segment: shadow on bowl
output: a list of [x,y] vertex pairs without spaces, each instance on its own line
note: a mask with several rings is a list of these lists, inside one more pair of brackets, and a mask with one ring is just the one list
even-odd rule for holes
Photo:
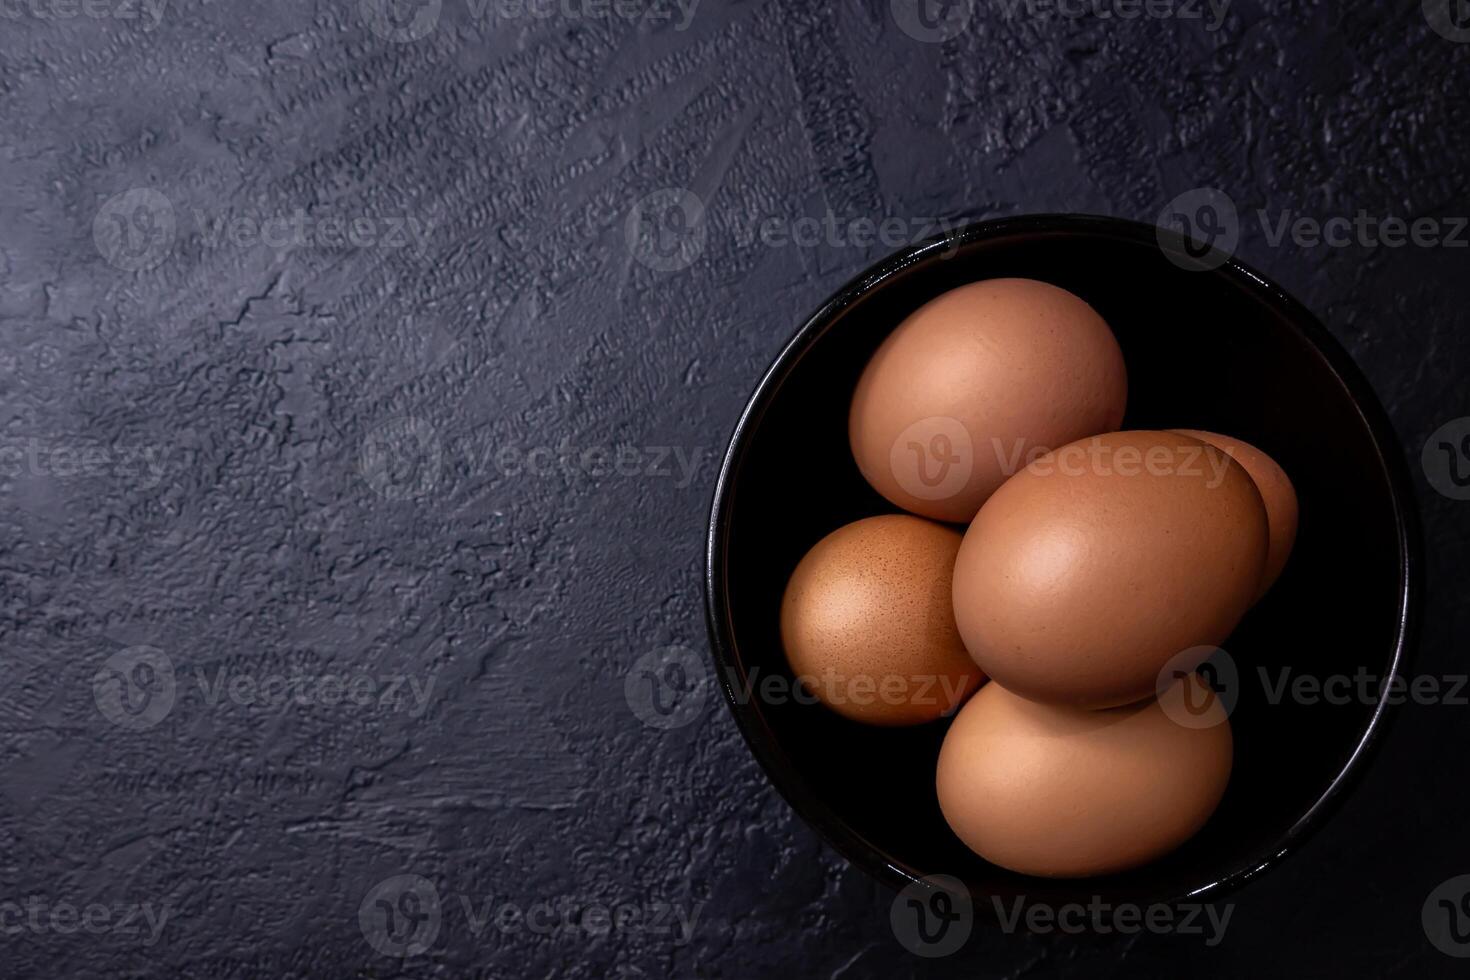
[[[1022,896],[1031,903],[1146,903],[1211,898],[1269,868],[1313,831],[1361,771],[1386,719],[1379,686],[1366,698],[1295,698],[1290,685],[1299,677],[1394,677],[1409,647],[1420,572],[1416,518],[1399,445],[1372,391],[1349,357],[1309,311],[1261,276],[1233,260],[1204,270],[1150,226],[1105,217],[1044,215],[979,223],[876,264],[837,293],[796,333],[758,385],[735,429],[717,485],[708,532],[706,610],[717,676],[742,733],[771,780],[800,815],[849,860],[896,889],[944,874],[960,880],[981,908]],[[817,540],[848,521],[895,510],[862,479],[848,449],[846,422],[851,392],[868,357],[905,316],[938,294],[964,283],[998,277],[1032,277],[1069,289],[1097,309],[1117,334],[1128,368],[1129,396],[1124,428],[1198,428],[1251,441],[1279,461],[1297,485],[1301,518],[1295,549],[1281,579],[1224,644],[1237,669],[1234,772],[1224,799],[1205,829],[1178,850],[1152,864],[1121,874],[1078,880],[1029,878],[992,866],[963,846],[941,818],[934,787],[935,761],[949,721],[901,730],[863,727],[814,704],[758,694],[762,677],[791,678],[779,637],[779,607],[785,583],[800,558]]]

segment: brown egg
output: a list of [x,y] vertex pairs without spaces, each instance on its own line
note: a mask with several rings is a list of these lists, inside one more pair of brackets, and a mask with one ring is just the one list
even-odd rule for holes
[[853,720],[878,725],[911,725],[952,713],[984,680],[959,639],[951,604],[951,573],[962,535],[950,528],[910,515],[887,515],[861,520],[838,529],[819,541],[801,560],[788,583],[781,608],[781,635],[790,666],[805,690],[837,712]]
[[938,762],[936,784],[940,808],[953,831],[968,847],[993,864],[1024,874],[1053,877],[1080,877],[1116,872],[1146,863],[1176,848],[1203,826],[1223,796],[1232,767],[1233,743],[1226,713],[1208,686],[1193,673],[1179,682],[1200,710],[1188,726],[1177,723],[1157,701],[1098,711],[1039,704],[1018,696],[995,683],[987,684],[959,713],[945,737]]
[[1021,696],[1040,701],[1095,708],[1126,704],[1152,695],[1165,664],[1187,671],[1195,664],[1170,660],[1187,649],[1222,644],[1254,600],[1267,554],[1267,517],[1261,498],[1246,471],[1222,451],[1182,434],[1142,430],[1088,437],[1041,457],[1006,483],[987,501],[966,533],[954,570],[954,604],[958,628],[970,653],[989,676]]
[[1029,454],[1119,427],[1126,402],[1126,372],[1120,349],[1107,324],[1086,302],[1059,287],[1028,279],[995,279],[962,286],[937,297],[906,318],[875,352],[855,388],[849,416],[849,440],[861,473],[878,492],[904,510],[945,521],[968,522],[988,496],[1009,476],[1030,460]]
[[1287,474],[1275,460],[1254,446],[1239,439],[1201,430],[1178,429],[1172,430],[1204,441],[1224,451],[1242,465],[1251,477],[1263,499],[1267,515],[1270,540],[1267,559],[1257,598],[1265,594],[1279,577],[1292,550],[1298,526],[1298,503],[1294,488]]

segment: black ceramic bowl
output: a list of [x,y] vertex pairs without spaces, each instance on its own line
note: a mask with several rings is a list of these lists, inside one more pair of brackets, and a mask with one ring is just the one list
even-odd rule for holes
[[[1308,702],[1270,695],[1283,676],[1396,675],[1408,650],[1419,574],[1417,527],[1400,449],[1367,382],[1318,320],[1278,287],[1234,260],[1209,270],[1194,269],[1149,226],[1098,216],[1029,216],[981,223],[886,259],[849,283],[800,328],[758,385],[734,431],[716,489],[708,534],[706,603],[716,670],[740,729],[773,782],[795,809],[849,860],[896,888],[939,874],[957,877],[983,907],[1021,895],[1034,902],[1148,902],[1211,897],[1260,873],[1307,837],[1361,772],[1386,719],[1382,698]],[[1296,547],[1282,577],[1224,645],[1238,668],[1234,771],[1225,798],[1205,829],[1175,853],[1130,873],[1080,880],[1032,879],[999,869],[974,855],[950,832],[939,811],[934,786],[935,762],[948,722],[898,730],[861,727],[818,705],[741,695],[739,684],[774,674],[790,679],[779,636],[779,607],[784,585],[803,553],[832,529],[865,516],[895,511],[861,478],[847,446],[846,419],[852,389],[871,352],[906,315],[938,294],[963,283],[995,277],[1029,277],[1063,286],[1089,302],[1115,330],[1127,363],[1130,390],[1124,428],[1187,427],[1226,432],[1259,446],[1280,462],[1297,486],[1301,516]]]

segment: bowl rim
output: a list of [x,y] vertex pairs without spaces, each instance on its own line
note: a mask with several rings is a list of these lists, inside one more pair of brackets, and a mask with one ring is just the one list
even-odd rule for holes
[[[881,850],[850,828],[836,811],[805,785],[755,709],[741,701],[730,680],[739,660],[731,622],[724,555],[730,532],[732,493],[755,430],[793,368],[832,327],[839,313],[904,271],[944,252],[977,242],[1022,234],[1083,235],[1120,238],[1161,247],[1160,234],[1173,234],[1150,224],[1112,216],[1078,213],[1038,213],[976,221],[903,249],[865,268],[828,297],[779,350],[741,411],[727,447],[714,488],[707,531],[704,582],[706,624],[716,678],[741,734],[769,780],[794,811],[845,859],[894,889],[940,887],[893,864]],[[1422,560],[1418,515],[1402,447],[1374,390],[1348,352],[1313,313],[1280,286],[1233,256],[1204,273],[1225,276],[1270,305],[1325,361],[1349,395],[1370,436],[1392,502],[1399,555],[1396,635],[1388,670],[1371,715],[1352,750],[1319,798],[1292,823],[1273,850],[1255,863],[1236,867],[1181,895],[1160,895],[1153,901],[1170,903],[1219,897],[1268,871],[1303,844],[1342,802],[1364,774],[1369,756],[1382,742],[1391,714],[1384,692],[1405,667],[1417,634]]]

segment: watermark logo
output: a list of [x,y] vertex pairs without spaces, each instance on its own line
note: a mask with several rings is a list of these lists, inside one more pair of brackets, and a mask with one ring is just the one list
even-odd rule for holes
[[1461,417],[1449,421],[1433,432],[1426,441],[1421,452],[1421,463],[1428,482],[1441,495],[1454,500],[1470,500],[1470,417]]
[[889,460],[891,471],[902,489],[920,500],[941,500],[950,498],[961,492],[969,482],[974,466],[973,444],[967,428],[957,418],[937,416],[920,419],[902,431],[891,446]]
[[[1197,646],[1183,650],[1169,659],[1159,673],[1156,683],[1156,694],[1159,705],[1168,717],[1182,727],[1196,729],[1213,727],[1227,720],[1237,704],[1241,687],[1238,669],[1233,658],[1222,648],[1211,646]],[[1204,685],[1181,683],[1195,673],[1204,681]],[[1224,712],[1220,713],[1210,711],[1212,701],[1218,701]],[[1214,692],[1214,698],[1210,697],[1205,685]]]
[[1461,875],[1449,879],[1437,886],[1426,899],[1421,915],[1423,928],[1430,942],[1439,950],[1449,956],[1459,958],[1470,958],[1470,875]]
[[[806,705],[822,703],[835,708],[850,705],[861,707],[875,705],[937,707],[946,717],[959,708],[971,687],[966,677],[958,674],[839,673],[830,666],[819,673],[804,673],[793,677],[783,673],[762,674],[761,667],[755,666],[745,676],[730,666],[725,669],[727,690],[738,704],[745,705],[757,700],[762,705],[780,706],[792,703]],[[946,585],[943,590],[945,602],[950,601]]]
[[1014,475],[1023,467],[1039,477],[1057,473],[1069,477],[1088,475],[1134,478],[1144,475],[1159,477],[1204,478],[1206,488],[1212,490],[1220,486],[1228,473],[1231,460],[1227,454],[1204,445],[1152,446],[1146,449],[1130,444],[1112,445],[1102,437],[1095,436],[1054,449],[1021,439],[1013,441],[1008,449],[1003,439],[992,437],[991,443],[999,471],[1007,476]]
[[490,19],[505,22],[528,19],[542,21],[557,17],[567,20],[620,21],[656,29],[671,24],[675,32],[685,32],[691,25],[701,0],[466,0],[470,14],[477,23]]
[[944,43],[962,34],[968,27],[973,17],[976,5],[975,0],[890,0],[891,15],[901,30],[910,37],[923,43]]
[[411,417],[388,420],[377,426],[364,438],[359,455],[359,469],[369,486],[383,498],[392,501],[401,501],[426,496],[438,487],[443,465],[443,448],[437,432],[428,422]]
[[212,678],[203,670],[196,668],[194,674],[205,703],[212,709],[227,705],[249,709],[258,707],[273,711],[286,707],[337,709],[357,708],[386,713],[403,712],[416,719],[426,714],[438,675],[429,675],[426,680],[418,676],[356,672],[313,674],[297,671],[282,673],[231,672],[228,667],[219,667]]
[[99,210],[93,224],[94,241],[101,256],[114,267],[127,272],[146,271],[159,265],[170,254],[177,231],[177,218],[171,201],[163,194],[150,188],[135,188],[109,198]]
[[279,252],[297,249],[345,250],[350,249],[415,249],[422,252],[436,227],[432,219],[411,215],[388,215],[308,214],[305,208],[297,207],[290,213],[265,216],[212,214],[193,208],[194,221],[203,246],[212,250],[228,246],[243,249],[263,247]]
[[26,933],[37,935],[53,934],[67,936],[83,933],[92,936],[107,936],[139,941],[142,946],[151,947],[157,943],[173,911],[170,904],[156,905],[152,902],[103,904],[95,902],[83,905],[64,900],[54,902],[42,896],[31,895],[23,902],[19,900],[0,900],[0,935],[17,936]]
[[664,731],[686,727],[699,716],[705,703],[709,681],[703,658],[687,647],[674,646],[652,650],[637,658],[625,679],[624,694],[631,710],[645,725]]
[[0,440],[0,477],[15,478],[24,475],[32,478],[66,480],[104,477],[150,489],[158,487],[165,476],[164,449],[156,446],[108,446],[69,441],[54,441],[33,437],[13,440]]
[[1177,266],[1193,271],[1203,271],[1217,268],[1230,259],[1239,243],[1240,221],[1234,202],[1224,192],[1212,187],[1202,187],[1189,190],[1178,196],[1165,207],[1156,221],[1158,243],[1166,257]]
[[1144,18],[1154,20],[1172,19],[1201,21],[1206,32],[1219,31],[1228,16],[1231,0],[1001,0],[1001,6],[1007,20],[1014,20],[1019,12],[1031,18],[1056,17],[1073,20],[1092,19],[1100,21],[1130,21]]
[[[690,487],[703,470],[719,461],[711,449],[699,446],[612,444],[576,444],[566,435],[556,441],[533,444],[507,443],[481,437],[440,439],[436,429],[425,421],[408,417],[385,421],[368,434],[359,450],[358,469],[374,491],[393,500],[423,496],[435,490],[446,468],[475,475],[497,475],[518,480],[600,481],[630,479],[671,482],[678,490]],[[0,441],[0,466],[4,465],[7,452],[16,455]]]
[[147,646],[136,646],[120,650],[109,656],[93,678],[93,695],[100,713],[113,724],[130,731],[141,731],[153,728],[167,717],[174,706],[177,690],[175,673],[172,661],[162,650]]
[[426,37],[436,29],[442,12],[443,0],[360,0],[360,11],[370,30],[379,37],[394,43],[410,43]]
[[[1470,216],[1429,216],[1373,215],[1362,209],[1353,214],[1312,215],[1285,208],[1274,212],[1257,208],[1250,217],[1272,249],[1288,244],[1301,249],[1329,248],[1396,249],[1410,246],[1427,249],[1470,249]],[[1173,263],[1189,270],[1208,270],[1222,265],[1233,255],[1241,238],[1243,220],[1229,196],[1217,188],[1203,187],[1185,192],[1167,206],[1157,220],[1157,239],[1164,253]]]
[[625,225],[625,236],[630,250],[637,261],[656,272],[672,272],[684,270],[694,263],[703,252],[708,235],[704,204],[700,197],[685,188],[666,188],[650,193],[638,201],[628,214]]
[[969,891],[961,881],[949,875],[925,876],[901,890],[890,907],[890,924],[896,938],[909,951],[923,958],[939,958],[953,954],[965,945],[973,929],[974,913]]
[[143,24],[142,31],[149,32],[156,28],[163,19],[167,0],[3,0],[0,4],[0,19],[14,20],[32,18],[43,21],[65,21],[79,19],[124,21]]
[[1459,707],[1470,705],[1466,692],[1470,684],[1470,675],[1417,675],[1411,678],[1396,674],[1385,676],[1372,673],[1362,666],[1352,675],[1342,673],[1323,676],[1308,674],[1294,675],[1290,667],[1279,667],[1274,681],[1266,666],[1260,666],[1257,673],[1268,704],[1276,705],[1288,700],[1296,704],[1311,706],[1321,704],[1336,706],[1355,704],[1372,706],[1380,703],[1393,706],[1409,703],[1421,706],[1441,705]]
[[932,240],[943,240],[947,245],[938,254],[946,260],[956,254],[959,247],[957,232],[964,222],[952,218],[917,216],[912,218],[893,216],[877,219],[870,217],[842,218],[828,209],[821,217],[807,215],[793,219],[779,215],[738,219],[734,223],[734,236],[737,245],[743,248],[759,243],[766,248],[777,249],[792,247],[806,249],[822,247],[837,249],[849,248],[868,249],[876,244],[891,250]]
[[1423,0],[1422,6],[1425,17],[1432,29],[1443,37],[1455,43],[1470,43],[1470,0]]
[[1213,948],[1222,942],[1235,909],[1234,905],[1217,906],[1186,903],[1175,905],[1160,903],[1143,906],[1131,903],[1111,904],[1095,894],[1087,904],[1076,902],[1054,905],[1042,902],[1028,902],[1024,896],[1017,897],[1008,905],[997,895],[991,899],[1002,933],[1013,934],[1023,928],[1031,934],[1040,935],[1055,933],[1078,935],[1090,932],[1099,935],[1118,934],[1129,935],[1141,933],[1203,936],[1205,946]]
[[493,467],[494,471],[506,477],[546,478],[556,476],[569,480],[584,476],[599,480],[609,478],[671,479],[679,490],[689,487],[703,463],[715,461],[714,454],[703,447],[612,445],[574,446],[566,436],[555,445],[543,444],[529,447],[506,445],[480,453],[466,451],[465,455],[473,461],[476,457],[489,465],[477,467],[482,470]]
[[431,947],[439,934],[442,922],[442,912],[439,892],[432,882],[418,874],[402,874],[385,879],[370,890],[360,904],[358,918],[363,935],[373,949],[386,956],[406,958],[421,954]]
[[441,894],[432,882],[417,874],[399,874],[379,883],[365,896],[359,908],[359,925],[371,948],[384,955],[404,959],[420,955],[432,947],[440,934],[446,931],[484,943],[496,942],[496,937],[533,936],[556,942],[588,943],[639,936],[667,940],[677,948],[690,944],[706,903],[607,900],[601,897],[571,894],[544,897],[525,903],[492,895],[479,896],[462,893]]

